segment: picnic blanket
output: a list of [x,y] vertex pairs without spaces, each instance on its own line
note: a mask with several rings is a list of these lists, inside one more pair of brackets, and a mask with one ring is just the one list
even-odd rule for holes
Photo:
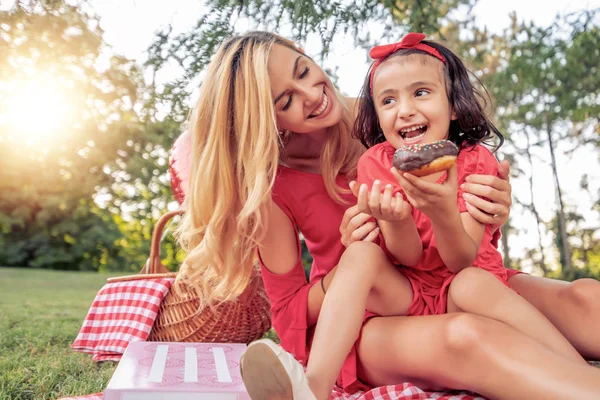
[[[366,392],[360,392],[350,395],[337,390],[333,390],[331,400],[428,400],[432,399],[439,400],[485,400],[484,398],[476,395],[465,392],[426,392],[409,383],[405,383],[400,385],[394,385],[376,388]],[[103,400],[102,393],[98,393],[85,396],[63,398],[58,400]]]
[[70,347],[74,350],[92,354],[94,362],[109,361],[119,361],[129,343],[137,341],[144,341],[148,338],[162,301],[169,290],[173,281],[173,278],[159,278],[116,282],[106,284],[97,294],[84,321],[79,333]]
[[[108,283],[98,292],[82,325],[80,332],[71,346],[73,350],[92,354],[94,362],[111,361],[119,361],[122,355],[130,342],[147,340],[160,305],[171,286],[173,279],[163,278]],[[375,388],[367,392],[358,392],[350,395],[337,388],[332,393],[332,400],[423,400],[427,399],[446,400],[486,400],[482,397],[466,392],[426,392],[408,382],[401,384]],[[102,393],[87,395],[61,398],[61,400],[102,400]]]

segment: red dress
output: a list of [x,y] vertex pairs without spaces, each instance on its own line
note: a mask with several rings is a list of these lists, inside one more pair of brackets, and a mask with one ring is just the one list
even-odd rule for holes
[[[308,292],[311,286],[316,283],[336,266],[345,248],[341,242],[339,229],[345,210],[356,203],[356,198],[350,193],[342,196],[349,203],[345,205],[339,204],[330,198],[326,190],[322,175],[303,172],[284,167],[279,167],[272,194],[273,199],[303,235],[308,249],[313,257],[310,279],[310,283],[307,282],[301,260],[300,241],[298,236],[298,259],[291,271],[283,275],[275,275],[267,269],[261,261],[262,276],[267,294],[271,301],[272,323],[280,339],[283,348],[294,355],[300,362],[306,365],[313,334],[314,326],[308,326]],[[358,380],[356,370],[357,366],[356,351],[354,347],[348,356],[338,377],[337,384],[349,393],[371,388]],[[349,190],[348,182],[344,176],[338,176],[337,182],[340,187]],[[366,317],[374,315],[366,312]]]
[[[413,290],[413,300],[407,315],[421,315],[442,314],[446,312],[447,298],[447,289],[455,275],[444,264],[439,254],[431,223],[428,216],[413,207],[412,213],[418,232],[423,244],[423,251],[422,258],[416,266],[410,267],[400,267],[410,282]],[[370,188],[374,180],[379,179],[384,187],[388,183],[393,185],[394,193],[402,193],[400,186],[390,171],[395,148],[385,141],[368,149],[359,160],[357,182],[361,184],[366,183]],[[462,196],[463,191],[459,188],[469,174],[481,174],[497,176],[498,168],[498,162],[492,153],[483,146],[478,145],[471,147],[466,147],[461,149],[457,158],[457,201],[459,213],[467,212],[466,203]],[[500,254],[497,249],[498,240],[500,235],[499,230],[493,233],[491,225],[486,225],[474,266],[487,270],[497,277],[500,281],[506,284],[508,276]],[[446,173],[438,180],[438,184],[444,182],[446,178]]]

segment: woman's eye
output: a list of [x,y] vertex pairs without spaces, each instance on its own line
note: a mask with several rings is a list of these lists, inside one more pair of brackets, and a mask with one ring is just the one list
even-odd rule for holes
[[307,67],[305,67],[305,68],[299,76],[299,79],[302,79],[308,75],[310,69]]
[[292,95],[290,95],[287,102],[286,103],[282,109],[282,111],[286,111],[290,108],[292,101]]

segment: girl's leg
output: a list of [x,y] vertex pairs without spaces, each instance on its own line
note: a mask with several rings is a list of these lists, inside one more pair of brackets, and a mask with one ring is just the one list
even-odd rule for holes
[[598,332],[600,332],[600,282],[593,279],[580,279],[573,282],[569,282],[532,276],[525,274],[519,274],[510,278],[508,282],[511,287],[532,304],[550,320],[563,334],[583,356],[592,359],[600,360],[600,340],[598,340]]
[[448,311],[462,311],[493,319],[507,324],[536,340],[558,354],[576,363],[585,364],[584,360],[568,341],[550,321],[532,305],[497,279],[492,273],[479,268],[471,267],[463,270],[455,277],[450,285],[448,293]]
[[318,399],[329,399],[337,377],[347,356],[358,337],[363,323],[365,309],[384,315],[405,315],[412,301],[412,291],[410,283],[388,259],[379,246],[368,242],[354,242],[344,252],[334,273],[334,278],[328,277],[327,293],[322,304],[311,348],[311,355],[308,362],[306,374],[312,391]]
[[336,380],[344,361],[359,335],[366,309],[381,315],[403,315],[408,311],[413,298],[411,285],[404,275],[390,262],[379,246],[363,241],[350,244],[342,256],[338,265],[323,280],[328,294],[324,295],[320,284],[313,285],[309,291],[308,306],[308,321],[318,321],[311,348],[311,353],[305,375],[301,365],[291,355],[270,341],[264,339],[251,343],[242,358],[240,364],[245,385],[252,400],[286,400],[329,399]]
[[580,399],[597,398],[600,393],[600,370],[568,360],[551,351],[533,339],[500,322],[470,314],[454,313],[450,314],[420,317],[382,317],[370,319],[364,326],[358,346],[359,364],[359,378],[373,386],[413,382],[425,389],[436,389],[445,388],[470,390],[495,399]]

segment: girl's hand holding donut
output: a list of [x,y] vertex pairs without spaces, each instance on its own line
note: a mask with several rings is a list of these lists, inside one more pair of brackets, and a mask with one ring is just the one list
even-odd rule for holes
[[413,206],[424,213],[433,220],[440,218],[445,218],[453,212],[457,211],[456,197],[457,195],[457,172],[456,167],[454,164],[448,171],[448,175],[446,181],[442,184],[427,181],[423,179],[408,173],[401,174],[394,166],[391,171],[394,175],[402,187],[408,199]]
[[377,220],[390,221],[399,221],[411,217],[411,207],[402,197],[400,193],[393,195],[393,186],[388,184],[382,192],[380,181],[376,180],[373,184],[370,193],[366,184],[361,185],[358,195],[358,207],[361,212],[368,214]]

